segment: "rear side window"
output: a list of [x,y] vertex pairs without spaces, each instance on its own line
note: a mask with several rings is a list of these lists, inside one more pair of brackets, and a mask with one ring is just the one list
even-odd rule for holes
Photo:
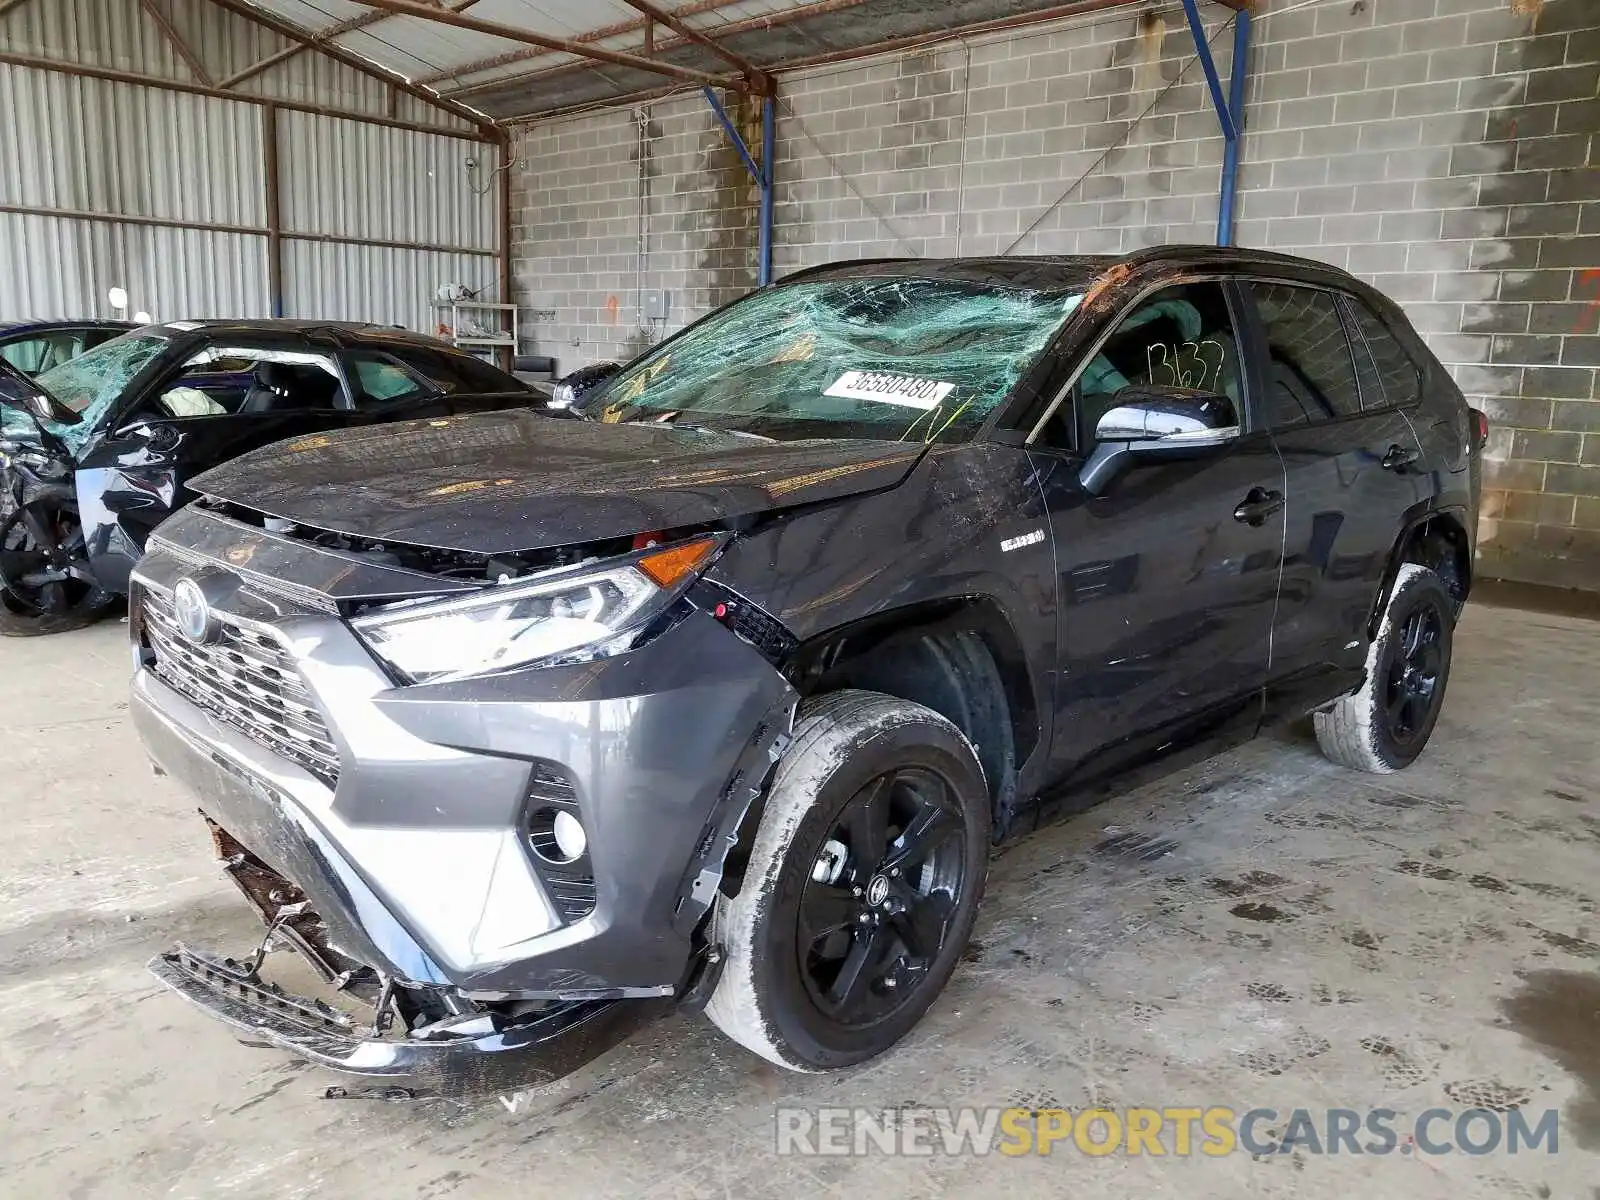
[[435,383],[441,391],[448,393],[500,392],[521,389],[520,383],[492,366],[466,354],[437,351],[420,347],[394,347],[391,353]]
[[1293,285],[1257,282],[1251,285],[1268,343],[1267,381],[1267,416],[1273,427],[1281,428],[1315,423],[1360,413],[1361,399],[1350,344],[1335,296],[1328,292]]
[[1356,331],[1353,340],[1364,408],[1369,410],[1383,407],[1408,405],[1420,398],[1421,378],[1418,367],[1376,314],[1365,303],[1352,297],[1346,297],[1347,309],[1353,316]]

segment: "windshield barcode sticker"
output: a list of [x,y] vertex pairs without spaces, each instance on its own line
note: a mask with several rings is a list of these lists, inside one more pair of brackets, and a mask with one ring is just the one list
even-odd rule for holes
[[927,410],[934,409],[955,387],[955,383],[878,372],[846,371],[822,393],[827,396],[880,402]]

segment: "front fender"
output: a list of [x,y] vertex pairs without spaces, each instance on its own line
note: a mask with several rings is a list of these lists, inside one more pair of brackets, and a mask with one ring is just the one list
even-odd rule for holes
[[1054,546],[1032,458],[1021,448],[981,443],[933,449],[898,487],[773,516],[769,522],[735,541],[710,571],[710,578],[765,609],[803,643],[870,619],[950,601],[984,600],[1009,623],[1022,650],[1040,724],[1037,746],[1048,745],[1058,601]]

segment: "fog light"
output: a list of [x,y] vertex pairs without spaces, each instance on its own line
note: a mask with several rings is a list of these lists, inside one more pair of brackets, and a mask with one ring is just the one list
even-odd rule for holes
[[587,848],[587,835],[580,821],[569,812],[561,811],[556,814],[553,822],[552,833],[556,845],[565,861],[571,862],[583,856]]

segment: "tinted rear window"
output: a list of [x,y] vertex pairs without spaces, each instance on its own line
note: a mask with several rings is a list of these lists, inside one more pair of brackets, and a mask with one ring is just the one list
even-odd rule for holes
[[1376,314],[1362,301],[1348,297],[1347,305],[1356,325],[1356,359],[1361,377],[1363,406],[1368,409],[1413,403],[1420,395],[1421,381],[1418,367]]
[[1268,343],[1268,420],[1278,428],[1330,420],[1361,412],[1361,400],[1350,345],[1335,294],[1311,288],[1258,282],[1252,285]]

